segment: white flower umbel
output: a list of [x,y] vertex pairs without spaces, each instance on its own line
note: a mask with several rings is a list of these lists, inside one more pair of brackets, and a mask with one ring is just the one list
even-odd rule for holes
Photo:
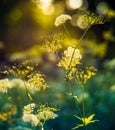
[[64,23],[68,20],[71,20],[71,16],[67,14],[62,14],[56,18],[55,23],[54,23],[56,27]]
[[0,92],[5,93],[7,93],[8,89],[11,89],[13,87],[8,78],[4,78],[6,79],[1,79],[0,82]]
[[[70,46],[68,47],[67,50],[64,51],[64,55],[66,58],[71,58],[72,56],[73,55],[73,59],[79,59],[80,60],[82,58],[82,55],[80,54],[80,51],[78,49],[76,49]],[[75,53],[73,54],[73,52]],[[75,51],[75,52],[74,52]]]
[[37,126],[39,122],[37,118],[34,114],[24,114],[22,118],[23,120],[23,121],[31,123],[33,126]]
[[24,112],[23,110],[24,114],[29,114],[34,111],[32,110],[35,108],[36,104],[34,103],[30,103],[32,104],[29,104],[25,106],[24,107]]
[[64,51],[62,59],[59,61],[58,66],[61,67],[65,68],[67,70],[71,68],[69,67],[74,67],[79,64],[81,64],[82,55],[81,55],[79,50],[70,46],[67,48],[68,49]]

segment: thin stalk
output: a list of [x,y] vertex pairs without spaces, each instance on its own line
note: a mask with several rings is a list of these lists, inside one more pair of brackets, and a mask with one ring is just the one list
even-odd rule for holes
[[11,121],[9,120],[7,120],[8,124],[11,126],[12,130],[15,130],[13,125]]
[[10,98],[7,99],[13,104],[19,107],[20,108],[24,107],[21,105],[19,105],[16,103]]
[[33,100],[30,94],[26,85],[25,80],[23,80],[26,92],[26,94],[31,104],[33,101]]
[[41,130],[45,130],[44,129],[45,119],[41,125]]
[[82,84],[82,106],[83,118],[85,118],[85,111],[84,98],[84,86]]
[[73,95],[73,97],[75,104],[76,107],[80,115],[81,118],[82,116],[81,111],[79,106],[77,102],[74,97]]
[[91,26],[91,24],[89,24],[84,32],[78,42],[79,44],[83,38],[84,37]]
[[[80,43],[83,38],[84,37],[91,26],[91,23],[86,29],[79,40],[78,43]],[[71,64],[75,53],[75,49],[77,48],[77,45],[74,49],[74,51],[73,51],[71,59],[69,65],[69,69],[67,73],[69,73],[69,72],[71,68]]]
[[69,84],[70,92],[72,95],[71,95],[75,103],[75,105],[77,109],[80,116],[81,118],[82,116],[81,111],[77,101],[75,100],[74,96],[73,87],[70,85]]
[[64,29],[67,34],[69,38],[71,37],[64,23],[63,25]]
[[86,118],[85,111],[85,105],[84,92],[84,86],[82,84],[81,88],[82,86],[82,109],[84,122],[84,130],[87,130],[87,126],[85,124],[85,116]]

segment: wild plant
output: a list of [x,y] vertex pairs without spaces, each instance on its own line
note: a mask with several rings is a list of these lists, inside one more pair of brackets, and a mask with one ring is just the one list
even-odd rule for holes
[[[69,85],[69,90],[71,91],[67,94],[72,97],[75,102],[77,108],[79,112],[79,116],[77,115],[75,115],[73,116],[81,121],[81,124],[77,124],[74,128],[72,128],[73,130],[78,128],[80,127],[84,127],[85,130],[87,130],[87,125],[91,124],[89,123],[93,123],[99,120],[93,120],[93,118],[95,115],[96,114],[92,114],[87,117],[86,118],[85,103],[84,95],[85,93],[85,85],[87,81],[88,80],[93,76],[95,75],[97,70],[96,68],[92,66],[88,67],[82,67],[84,66],[82,63],[82,56],[79,49],[77,49],[78,46],[83,39],[89,29],[92,25],[99,24],[103,24],[104,22],[101,16],[97,16],[97,15],[88,11],[85,12],[85,13],[80,16],[83,23],[85,23],[86,28],[84,32],[76,45],[72,46],[68,46],[66,51],[65,49],[64,51],[61,58],[58,63],[58,67],[62,67],[65,71],[65,78]],[[58,17],[57,17],[55,21],[55,25],[56,27],[62,25],[63,25],[66,32],[69,38],[70,36],[71,38],[70,34],[65,25],[65,23],[67,20],[71,20],[73,18],[69,15],[67,14],[63,14]],[[74,95],[73,86],[74,88],[75,83],[80,85],[81,86],[82,98],[82,109],[80,108],[78,103],[79,101],[79,97],[76,95]]]
[[[57,112],[57,108],[52,105],[38,103],[37,104],[33,98],[32,93],[33,95],[36,91],[39,94],[40,91],[43,91],[49,87],[46,82],[44,76],[45,78],[45,76],[35,69],[36,65],[33,65],[33,63],[29,61],[25,61],[18,64],[13,65],[10,67],[5,66],[5,68],[2,72],[2,74],[13,76],[13,78],[17,78],[21,80],[19,81],[22,86],[21,86],[23,89],[25,93],[25,97],[27,97],[28,101],[27,100],[27,105],[23,106],[21,106],[17,103],[19,102],[14,102],[12,99],[16,97],[8,97],[8,99],[12,104],[8,110],[9,111],[4,111],[0,113],[0,119],[4,121],[7,121],[12,127],[13,130],[13,123],[14,121],[12,119],[15,114],[16,116],[17,111],[17,107],[21,107],[20,108],[22,111],[22,115],[21,119],[25,122],[26,122],[30,123],[33,127],[33,129],[38,127],[38,129],[44,130],[44,126],[46,121],[50,119],[54,119],[58,116],[55,113],[56,110]],[[1,86],[0,92],[7,94],[9,90],[16,86],[13,84],[13,82],[9,81],[11,80],[7,78],[0,80],[0,88]]]
[[[63,50],[61,58],[58,54],[58,50],[63,49],[63,44],[64,37],[61,33],[58,35],[53,35],[49,41],[46,40],[42,47],[46,49],[47,52],[51,52],[55,54],[57,57],[57,66],[60,68],[58,69],[63,68],[63,69],[65,73],[65,79],[63,79],[67,82],[69,91],[67,94],[74,100],[76,109],[79,113],[79,115],[74,114],[74,117],[81,121],[81,124],[77,124],[76,126],[72,128],[73,130],[78,128],[80,127],[84,127],[84,130],[87,130],[87,125],[99,121],[95,119],[93,119],[95,115],[96,114],[92,114],[87,117],[86,115],[85,104],[85,85],[90,78],[96,74],[97,70],[94,66],[88,66],[84,67],[84,65],[82,61],[82,55],[79,49],[78,49],[81,42],[84,38],[84,37],[91,26],[97,24],[103,24],[104,22],[100,15],[99,17],[93,13],[87,11],[81,15],[81,19],[82,23],[84,23],[86,28],[84,32],[76,44],[73,45],[72,43],[64,50]],[[33,91],[37,92],[38,93],[41,91],[45,91],[49,87],[46,82],[45,77],[41,72],[36,70],[36,66],[31,62],[28,61],[13,65],[10,67],[5,67],[4,71],[1,73],[3,74],[11,76],[11,75],[16,78],[20,79],[23,85],[22,85],[26,96],[28,100],[26,105],[22,107],[21,105],[22,115],[21,119],[24,121],[29,123],[37,129],[44,130],[45,123],[50,119],[55,119],[57,116],[56,112],[57,108],[51,105],[38,103],[35,102],[33,96]],[[1,112],[0,115],[0,119],[4,121],[8,121],[12,126],[13,122],[12,117],[16,114],[17,110],[18,104],[11,99],[14,97],[8,97],[9,101],[14,104],[10,108],[14,107],[13,108],[13,110],[9,109],[10,111]],[[64,28],[68,38],[70,39],[72,38],[65,24],[67,20],[71,21],[72,17],[70,15],[66,14],[62,14],[56,18],[55,23],[54,23],[56,27],[63,25]],[[8,77],[0,80],[0,92],[7,94],[9,90],[13,88],[15,86],[10,81]],[[75,88],[77,84],[78,87],[80,84],[82,99],[82,107],[79,106],[79,96],[74,94],[74,86]]]

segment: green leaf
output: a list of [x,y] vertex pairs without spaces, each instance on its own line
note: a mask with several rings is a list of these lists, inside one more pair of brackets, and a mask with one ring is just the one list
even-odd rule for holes
[[67,95],[72,96],[72,93],[66,93]]
[[73,96],[75,100],[79,101],[79,100],[78,96]]
[[87,119],[89,121],[91,121],[95,115],[96,114],[94,114],[90,115]]
[[77,119],[82,120],[82,118],[81,118],[76,115],[74,115]]
[[32,96],[31,97],[30,93],[27,93],[28,98],[32,101],[33,101]]
[[80,127],[84,126],[84,124],[79,124],[73,128],[71,129],[74,130]]
[[76,118],[82,121],[82,124],[79,124],[74,127],[73,130],[83,126],[85,125],[86,126],[91,123],[93,123],[97,121],[100,121],[98,120],[93,120],[93,117],[96,115],[94,114],[93,114],[88,117],[81,118],[76,115],[74,115]]

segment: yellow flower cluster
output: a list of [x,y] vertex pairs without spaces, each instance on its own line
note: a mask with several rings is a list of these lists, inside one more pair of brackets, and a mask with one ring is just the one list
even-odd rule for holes
[[9,78],[4,78],[6,79],[1,79],[0,82],[0,92],[5,93],[7,93],[8,89],[11,89],[13,87],[9,80],[7,79]]
[[56,115],[53,111],[57,111],[57,109],[53,107],[49,107],[45,105],[40,105],[39,107],[34,103],[30,104],[28,104],[28,105],[24,107],[23,113],[23,117],[22,118],[25,122],[29,122],[30,123],[34,126],[38,126],[36,125],[41,126],[42,126],[42,121],[46,121],[50,119],[53,119],[57,117],[57,113]]
[[81,55],[79,50],[70,46],[67,48],[68,49],[64,51],[63,56],[60,60],[58,64],[59,67],[63,67],[66,71],[66,78],[69,80],[71,80],[79,82],[81,84],[85,84],[89,78],[90,79],[93,75],[95,75],[97,70],[93,67],[86,67],[85,70],[81,69],[80,69],[82,62],[81,64],[82,55]]
[[71,69],[67,75],[67,77],[69,80],[73,80],[79,82],[81,84],[85,84],[87,81],[89,79],[96,74],[97,70],[98,69],[96,69],[92,66],[90,67],[86,67],[85,70],[74,68]]
[[43,44],[43,48],[49,52],[56,52],[61,49],[63,44],[62,44],[64,40],[64,36],[65,37],[63,34],[59,33],[55,34],[49,37],[49,39],[45,41],[44,46]]
[[81,18],[84,22],[85,23],[88,25],[102,24],[104,24],[104,21],[102,17],[103,16],[99,16],[93,13],[91,13],[88,11],[87,11],[80,16]]
[[57,109],[53,107],[49,107],[45,105],[41,105],[39,111],[38,109],[38,113],[37,116],[40,121],[44,120],[45,121],[51,119],[55,119],[57,117],[57,113],[56,115],[53,111],[57,111]]
[[93,67],[86,67],[86,69],[85,70],[81,70],[78,74],[77,72],[76,79],[82,83],[80,84],[85,84],[87,81],[89,79],[93,76],[95,75],[97,70]]
[[[49,86],[46,83],[45,78],[44,80],[44,75],[43,75],[38,72],[36,72],[35,68],[32,64],[31,62],[25,61],[26,62],[22,62],[22,63],[11,66],[11,68],[6,67],[6,69],[3,73],[5,74],[12,75],[20,79],[21,79],[19,82],[20,82],[23,88],[24,85],[24,89],[26,86],[26,89],[31,90],[31,88],[35,87],[34,88],[34,90],[41,91],[39,90],[44,90]],[[8,79],[7,79],[3,79],[5,80],[0,80],[0,85],[1,87],[0,92],[6,93],[9,87],[10,88],[15,87],[15,83],[16,83],[18,83],[17,80],[14,84],[12,81],[12,85],[11,82],[10,83]],[[21,83],[21,80],[23,81]]]
[[55,23],[54,23],[56,27],[60,25],[65,23],[67,20],[71,20],[71,16],[67,14],[62,14],[56,18]]
[[10,107],[5,109],[3,113],[2,111],[0,114],[0,120],[7,121],[7,120],[11,120],[12,116],[16,114],[17,112],[17,107],[14,105],[10,106]]
[[24,79],[30,72],[34,70],[34,68],[32,64],[28,61],[24,62],[22,62],[22,63],[11,66],[11,68],[7,68],[6,66],[6,70],[4,72],[5,74],[9,74],[14,76],[17,77]]
[[28,82],[31,86],[35,87],[37,91],[44,90],[49,86],[47,85],[45,79],[43,78],[44,76],[42,74],[38,73],[34,74],[32,74],[28,75]]
[[79,50],[74,48],[70,46],[66,49],[68,50],[65,50],[62,58],[59,62],[58,65],[60,67],[62,67],[67,70],[71,68],[77,66],[75,65],[81,64],[81,61],[82,57]]

